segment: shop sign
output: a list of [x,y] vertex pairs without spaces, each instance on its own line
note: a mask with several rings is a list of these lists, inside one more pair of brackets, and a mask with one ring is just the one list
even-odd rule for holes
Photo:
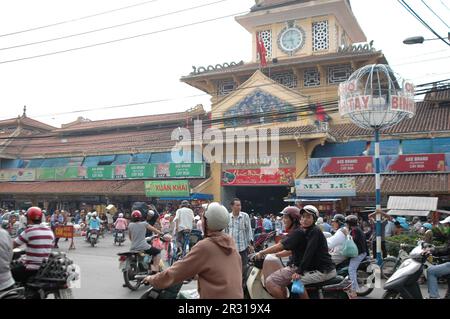
[[322,178],[320,179],[296,179],[295,182],[296,193],[297,197],[339,197],[356,196],[356,183],[354,178]]
[[74,236],[74,227],[72,226],[56,226],[54,231],[55,233],[55,237],[58,238],[73,238]]
[[7,170],[1,170],[0,173],[0,181],[13,181],[11,182],[20,181],[34,181],[36,178],[36,170],[34,169],[9,169]]
[[446,171],[445,158],[445,154],[418,154],[416,155],[400,155],[392,159],[391,163],[393,163],[388,166],[388,170],[394,172],[423,172],[442,171]]
[[87,170],[87,178],[92,180],[99,179],[105,180],[106,179],[113,179],[114,166],[99,166],[95,167],[88,167]]
[[151,164],[128,164],[130,165],[126,165],[125,174],[126,178],[135,179],[140,179],[151,178],[155,176],[155,165]]
[[294,182],[296,169],[294,168],[281,168],[273,170],[261,168],[255,169],[227,169],[222,172],[222,186],[244,186],[271,185],[293,185]]
[[144,181],[145,189],[145,193],[147,197],[190,197],[190,188],[188,180],[174,180],[170,181]]
[[36,170],[37,180],[55,180],[55,175],[56,173],[55,168],[39,168]]
[[322,164],[323,169],[322,170],[324,174],[332,174],[365,173],[373,173],[373,164],[372,157],[368,156],[363,156],[359,157],[342,157],[330,158]]

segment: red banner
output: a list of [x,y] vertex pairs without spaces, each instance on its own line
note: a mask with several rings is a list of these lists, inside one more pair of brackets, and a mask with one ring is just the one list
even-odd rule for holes
[[397,160],[390,166],[389,171],[400,172],[421,172],[442,171],[446,171],[445,164],[445,154],[416,154],[414,155],[399,155]]
[[295,168],[280,168],[273,171],[272,172],[267,169],[255,168],[257,169],[227,169],[222,172],[222,186],[232,186],[236,185],[241,186],[248,185],[294,185],[295,175]]
[[72,226],[56,226],[54,230],[55,236],[57,238],[73,238],[74,236],[74,227]]
[[331,158],[329,163],[322,169],[324,173],[342,174],[355,173],[373,173],[373,166],[372,157],[368,156],[363,156],[359,157],[339,157]]

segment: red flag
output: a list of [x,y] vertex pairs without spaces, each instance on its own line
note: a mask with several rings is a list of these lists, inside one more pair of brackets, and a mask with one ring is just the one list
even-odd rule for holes
[[263,67],[267,66],[266,56],[267,52],[263,42],[259,33],[256,37],[257,53],[259,54],[260,62],[260,66]]

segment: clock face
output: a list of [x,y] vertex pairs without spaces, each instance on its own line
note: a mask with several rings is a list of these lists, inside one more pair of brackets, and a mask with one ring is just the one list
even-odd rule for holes
[[292,53],[296,51],[302,47],[304,42],[304,35],[301,29],[297,27],[291,27],[284,29],[281,33],[279,39],[279,45],[280,49],[287,53]]

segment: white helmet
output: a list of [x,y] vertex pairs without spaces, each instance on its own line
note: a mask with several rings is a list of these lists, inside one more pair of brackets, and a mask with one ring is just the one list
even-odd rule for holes
[[118,217],[121,218],[123,218],[123,213],[119,213]]
[[93,212],[92,214],[92,212],[88,212],[87,215],[88,217],[92,217]]
[[313,215],[314,219],[314,220],[318,221],[316,220],[320,217],[318,209],[315,206],[311,205],[307,205],[303,207],[300,212],[301,214],[305,212],[311,215]]
[[170,219],[171,215],[169,214],[165,214],[164,217],[166,219]]
[[228,210],[224,206],[216,202],[214,202],[209,204],[205,213],[204,216],[207,221],[207,228],[212,231],[219,231],[224,229],[228,226],[230,218]]
[[97,212],[96,211],[92,213],[93,218],[94,217],[97,217]]

